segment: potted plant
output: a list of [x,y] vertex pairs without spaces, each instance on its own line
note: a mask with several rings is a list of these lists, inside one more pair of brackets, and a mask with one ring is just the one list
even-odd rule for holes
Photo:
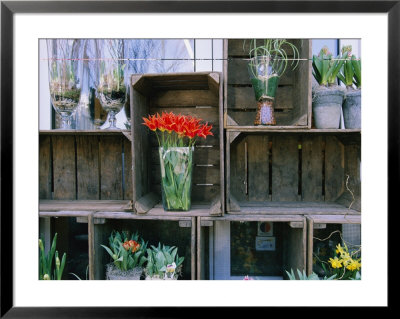
[[124,231],[120,233],[114,230],[109,237],[109,247],[101,245],[108,253],[112,257],[112,262],[106,265],[106,278],[109,280],[139,280],[143,270],[143,266],[146,260],[145,255],[147,245],[142,238],[139,239],[139,235],[135,233],[130,236]]
[[163,112],[161,116],[158,113],[143,119],[146,126],[155,133],[159,143],[159,150],[161,173],[161,187],[163,208],[167,211],[187,211],[191,209],[192,170],[194,146],[197,137],[205,138],[209,135],[213,135],[211,131],[212,126],[207,123],[201,123],[200,119],[190,116],[180,115],[176,115],[172,112],[168,113]]
[[[66,261],[66,254],[64,253],[60,262],[58,251],[56,250],[57,234],[55,232],[50,250],[47,254],[45,251],[45,248],[42,239],[39,239],[39,280],[61,280]],[[53,267],[53,258],[54,256],[55,267]]]
[[178,248],[174,246],[170,246],[162,245],[162,247],[160,242],[157,247],[151,245],[151,248],[147,248],[147,254],[146,258],[147,262],[145,270],[146,280],[176,280],[181,273],[182,269],[182,264],[184,260],[184,257],[179,257],[177,252]]
[[319,52],[318,56],[314,55],[312,63],[313,71],[313,75],[318,84],[319,85],[313,86],[312,93],[313,97],[312,99],[313,115],[316,128],[327,129],[335,129],[339,128],[340,122],[342,104],[344,99],[346,90],[337,84],[337,77],[345,60],[338,55],[335,60],[325,45]]
[[280,77],[286,72],[289,61],[287,49],[290,49],[293,56],[291,66],[295,69],[298,64],[299,51],[295,45],[285,39],[264,39],[260,46],[256,39],[250,40],[250,52],[249,50],[250,61],[248,64],[248,69],[257,102],[257,111],[254,125],[275,125],[276,123],[273,104]]
[[354,129],[361,128],[361,60],[356,58],[355,55],[352,55],[352,45],[342,47],[342,54],[345,58],[342,68],[341,72],[338,74],[338,78],[345,84],[346,88],[346,94],[345,99],[343,105],[343,116],[345,128]]

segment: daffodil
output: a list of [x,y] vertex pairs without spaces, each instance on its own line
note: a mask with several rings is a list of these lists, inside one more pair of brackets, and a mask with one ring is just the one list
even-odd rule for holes
[[330,262],[332,267],[335,268],[341,268],[342,266],[342,260],[339,260],[336,256],[334,259],[330,258],[329,261]]
[[356,260],[352,260],[352,261],[346,268],[351,271],[355,270],[359,270],[361,267],[361,263],[358,263],[360,262]]
[[341,247],[340,242],[336,247],[336,254],[343,254],[344,252],[343,247]]

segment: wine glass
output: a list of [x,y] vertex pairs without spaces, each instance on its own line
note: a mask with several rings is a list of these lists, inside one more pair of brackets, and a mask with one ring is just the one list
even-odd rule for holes
[[124,71],[125,66],[126,66],[124,58],[124,40],[118,39],[105,39],[103,40],[96,40],[97,44],[97,50],[99,57],[97,60],[97,72],[96,95],[103,109],[108,112],[110,125],[107,129],[119,129],[116,125],[116,119],[115,115],[121,111],[127,100],[127,90],[128,86],[125,82]]
[[49,86],[51,101],[54,109],[61,117],[61,125],[60,129],[71,129],[71,117],[77,108],[80,100],[82,85],[81,81],[82,75],[82,64],[80,60],[81,48],[83,45],[83,40],[71,39],[47,39],[48,58]]

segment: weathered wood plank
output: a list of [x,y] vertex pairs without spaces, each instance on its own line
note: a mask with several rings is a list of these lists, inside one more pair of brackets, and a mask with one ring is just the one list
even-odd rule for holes
[[131,141],[127,140],[128,139],[123,139],[124,157],[124,170],[123,174],[124,178],[124,191],[123,198],[126,199],[132,199],[133,194],[132,191],[132,158]]
[[157,91],[152,97],[152,107],[176,107],[201,106],[218,106],[218,97],[210,91],[206,90],[165,90],[161,91]]
[[292,268],[296,273],[298,268],[301,271],[306,270],[306,256],[307,250],[306,223],[304,220],[302,228],[290,228],[290,226],[284,223],[284,232],[285,236],[284,243],[283,269],[289,271],[289,273]]
[[89,214],[87,218],[88,226],[88,251],[89,267],[88,271],[89,275],[89,280],[94,280],[95,278],[95,245],[100,243],[95,243],[94,226],[94,222],[93,213]]
[[54,199],[76,199],[76,173],[75,150],[75,136],[52,136],[53,158],[54,193]]
[[298,172],[299,166],[298,143],[298,136],[294,135],[274,135],[272,139],[272,201],[294,201],[298,200]]
[[322,201],[323,199],[322,191],[323,175],[323,136],[306,136],[302,135],[302,141],[301,156],[302,156],[301,179],[302,201]]
[[52,159],[51,148],[51,140],[50,136],[39,136],[39,199],[52,199],[52,175],[51,168],[52,162],[51,164]]
[[[132,176],[132,185],[133,201],[135,201],[149,192],[149,164],[150,156],[148,152],[149,150],[149,135],[151,136],[155,134],[149,134],[149,129],[143,125],[143,121],[142,117],[147,117],[149,113],[148,99],[143,95],[131,88],[132,137],[133,139],[132,148],[132,163],[133,167]],[[155,136],[154,135],[155,143],[158,143]]]
[[326,136],[325,155],[325,201],[333,201],[337,199],[344,190],[344,148],[343,144],[339,142],[337,138],[333,136]]
[[105,136],[100,139],[100,198],[105,200],[110,199],[123,199],[122,178],[122,137]]
[[48,212],[66,212],[72,216],[74,216],[77,214],[82,214],[86,215],[88,213],[82,213],[89,211],[124,211],[124,207],[130,202],[126,200],[39,200],[39,210],[41,213]]
[[[228,102],[228,109],[235,110],[250,110],[257,109],[257,102],[254,93],[253,87],[235,87],[228,85],[228,96],[227,94]],[[290,111],[294,108],[293,91],[293,86],[281,86],[277,88],[275,101],[274,102],[274,109],[277,113],[281,110]]]
[[348,206],[359,211],[361,210],[361,179],[360,181],[361,173],[360,169],[361,155],[361,148],[360,144],[345,145],[345,181],[347,181],[347,187],[345,183],[345,188],[344,192],[353,193],[348,197],[352,199],[351,200]]
[[138,214],[142,214],[146,213],[152,208],[160,201],[160,197],[152,192],[150,192],[135,202],[135,210]]
[[247,200],[246,187],[247,177],[245,174],[245,146],[246,140],[243,136],[239,136],[234,143],[230,145],[230,191],[231,195],[235,197],[239,201]]
[[265,201],[270,199],[269,192],[269,136],[265,135],[256,135],[247,137],[248,145],[248,185],[249,201]]
[[100,180],[99,163],[99,142],[97,136],[76,136],[77,167],[77,200],[86,199],[100,199],[100,189],[99,184]]

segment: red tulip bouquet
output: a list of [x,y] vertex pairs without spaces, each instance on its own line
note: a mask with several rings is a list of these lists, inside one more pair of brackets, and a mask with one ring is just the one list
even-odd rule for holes
[[196,137],[205,138],[209,135],[213,135],[211,131],[212,126],[207,123],[201,123],[201,119],[195,117],[183,115],[176,115],[171,112],[167,113],[163,112],[161,116],[158,113],[147,118],[143,118],[145,125],[156,134],[159,145],[159,151],[161,171],[161,185],[163,206],[165,210],[171,210],[186,211],[191,209],[191,198],[192,176],[193,153]]

